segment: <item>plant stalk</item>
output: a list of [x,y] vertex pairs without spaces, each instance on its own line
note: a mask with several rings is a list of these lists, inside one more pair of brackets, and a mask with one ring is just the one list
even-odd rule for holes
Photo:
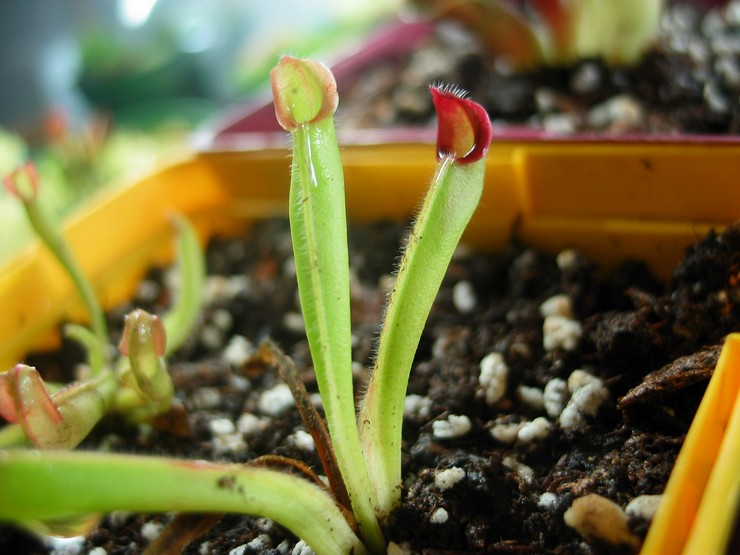
[[203,294],[205,288],[206,272],[205,256],[197,235],[191,223],[185,218],[181,216],[174,216],[174,223],[177,228],[177,265],[180,275],[179,290],[176,295],[174,304],[162,319],[166,331],[167,341],[164,357],[167,357],[178,349],[187,339],[201,313]]
[[162,512],[235,513],[257,515],[273,519],[303,539],[318,554],[334,555],[347,553],[364,554],[365,547],[349,526],[334,500],[317,486],[297,476],[265,468],[172,459],[86,452],[39,452],[20,450],[1,450],[0,455],[0,520],[23,524],[67,520],[84,515],[122,510],[147,513]]
[[38,235],[47,246],[63,267],[72,281],[90,316],[92,329],[107,356],[105,348],[109,340],[107,325],[103,311],[90,282],[85,275],[58,226],[52,223],[36,198],[32,198],[23,202],[27,215],[32,226]]
[[381,332],[375,366],[359,414],[361,440],[378,497],[381,518],[387,517],[400,500],[401,486],[401,446],[403,407],[411,368],[426,321],[450,261],[463,232],[476,208],[482,194],[485,159],[469,164],[460,164],[450,156],[441,160],[410,236],[408,244],[401,260],[394,288],[391,294]]
[[356,419],[351,366],[351,332],[349,274],[343,172],[332,116],[317,122],[299,125],[292,133],[294,146],[289,207],[290,222],[297,278],[307,336],[328,425],[336,456],[360,529],[360,534],[372,552],[385,553],[385,543],[375,511],[376,503],[367,465],[361,449]]

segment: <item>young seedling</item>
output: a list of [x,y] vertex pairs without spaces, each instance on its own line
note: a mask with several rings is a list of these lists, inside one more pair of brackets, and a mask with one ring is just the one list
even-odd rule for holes
[[138,309],[127,316],[120,348],[121,358],[113,358],[103,311],[90,284],[57,225],[45,212],[38,199],[39,182],[33,163],[27,163],[5,179],[6,189],[22,201],[33,228],[69,274],[91,317],[91,329],[75,324],[66,326],[65,333],[84,347],[87,353],[89,376],[64,387],[45,383],[36,369],[19,363],[11,370],[0,374],[0,416],[13,424],[0,429],[0,447],[18,445],[29,441],[40,449],[71,449],[81,442],[100,419],[108,412],[119,412],[134,420],[145,420],[169,410],[174,394],[174,388],[161,358],[182,344],[200,312],[202,286],[205,275],[204,260],[196,234],[190,225],[182,218],[175,219],[178,230],[178,254],[183,286],[171,311],[163,320]]
[[98,342],[102,344],[108,343],[108,331],[104,313],[98,301],[92,286],[86,277],[59,228],[56,222],[47,214],[43,205],[38,199],[40,184],[35,165],[31,162],[27,162],[4,179],[4,184],[7,191],[18,198],[22,203],[28,219],[36,234],[60,263],[72,281],[91,319],[91,328]]
[[384,544],[375,511],[377,502],[361,447],[356,423],[352,375],[349,271],[343,173],[333,120],[338,101],[335,81],[329,70],[317,62],[285,56],[271,74],[272,86],[277,118],[282,127],[291,133],[293,141],[293,159],[289,200],[289,215],[300,301],[314,367],[330,434],[333,439],[338,462],[362,536],[376,551]]
[[381,330],[376,361],[368,388],[363,399],[359,417],[362,443],[378,498],[379,514],[385,519],[399,501],[401,488],[401,429],[404,401],[412,363],[426,321],[454,251],[479,202],[482,193],[486,154],[492,133],[488,116],[481,106],[463,97],[458,90],[432,87],[433,100],[438,116],[437,148],[439,163],[402,257]]
[[570,65],[580,59],[600,58],[612,65],[635,64],[654,40],[664,5],[664,0],[529,0],[518,5],[507,0],[408,0],[408,6],[427,17],[447,17],[458,21],[472,30],[491,53],[504,57],[514,69],[524,70],[543,65]]
[[[44,453],[41,458],[24,451],[0,451],[0,518],[41,528],[60,518],[121,509],[137,511],[235,512],[268,516],[293,531],[320,554],[361,553],[386,554],[382,525],[401,499],[401,431],[404,399],[414,355],[430,310],[453,253],[482,193],[486,154],[491,138],[491,124],[484,110],[455,89],[433,87],[431,91],[438,114],[437,156],[439,163],[405,249],[383,323],[372,377],[357,414],[353,389],[347,236],[342,166],[332,118],[338,102],[334,78],[326,67],[314,61],[283,57],[271,75],[277,118],[294,139],[289,213],[298,285],[306,332],[328,427],[327,435],[294,373],[291,362],[272,345],[263,346],[265,363],[282,369],[298,401],[300,411],[318,446],[331,487],[318,484],[303,463],[270,456],[243,466],[188,462],[169,459],[86,453]],[[73,495],[82,486],[96,495]],[[41,496],[54,498],[52,503],[37,504]],[[288,468],[298,471],[302,477],[284,472]],[[153,363],[156,357],[149,353],[145,359]]]

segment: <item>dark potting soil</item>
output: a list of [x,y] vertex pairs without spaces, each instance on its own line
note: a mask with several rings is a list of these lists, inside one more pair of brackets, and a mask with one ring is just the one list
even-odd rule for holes
[[631,67],[609,67],[598,60],[583,60],[569,67],[547,68],[523,73],[512,71],[501,59],[488,54],[465,28],[447,22],[438,26],[436,32],[411,53],[367,70],[350,90],[343,91],[338,116],[338,125],[350,129],[405,125],[434,125],[434,110],[427,90],[430,83],[448,83],[467,90],[473,99],[485,106],[494,123],[527,127],[555,135],[594,133],[610,135],[644,133],[670,134],[740,134],[740,0],[731,0],[725,5],[703,12],[687,1],[674,2],[666,9],[655,44],[638,64]]
[[[483,256],[461,247],[453,260],[419,346],[409,386],[404,426],[402,503],[386,533],[402,553],[434,554],[471,553],[631,553],[648,528],[652,503],[662,491],[715,364],[723,337],[740,326],[740,224],[719,235],[711,235],[688,251],[667,285],[655,280],[640,262],[627,262],[608,275],[573,250],[550,256],[513,241],[504,253]],[[286,388],[275,374],[260,364],[253,347],[268,336],[292,356],[310,392],[316,391],[297,298],[287,221],[272,220],[259,223],[248,238],[213,239],[208,250],[207,306],[196,333],[169,365],[177,391],[177,407],[151,426],[131,426],[111,418],[104,421],[80,448],[242,462],[270,453],[302,459],[320,472],[319,462]],[[351,228],[353,354],[358,390],[367,377],[383,304],[405,227],[396,223]],[[140,553],[172,517],[118,513],[109,516],[83,541],[56,551],[9,527],[0,527],[0,553],[73,553],[118,555]],[[189,554],[308,553],[295,537],[267,519],[227,515],[185,551]],[[574,500],[595,493],[627,509],[630,530],[626,540],[613,543],[580,535],[564,522],[564,514]],[[142,283],[132,305],[159,312],[168,302],[168,270],[157,269]],[[70,379],[80,353],[67,343],[61,355],[31,357],[31,361],[57,378]],[[118,327],[128,305],[109,314],[111,325]]]

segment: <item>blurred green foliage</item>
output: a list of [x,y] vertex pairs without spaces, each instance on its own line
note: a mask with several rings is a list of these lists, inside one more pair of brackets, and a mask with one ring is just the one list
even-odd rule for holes
[[[0,178],[6,175],[30,158],[37,164],[44,204],[60,220],[70,216],[86,201],[100,193],[140,178],[157,168],[166,159],[182,155],[187,149],[188,129],[182,126],[163,127],[153,131],[121,128],[110,133],[102,122],[95,122],[81,132],[65,131],[37,146],[29,146],[20,136],[0,128]],[[0,194],[0,264],[6,263],[30,243],[34,235],[18,202],[3,190]]]

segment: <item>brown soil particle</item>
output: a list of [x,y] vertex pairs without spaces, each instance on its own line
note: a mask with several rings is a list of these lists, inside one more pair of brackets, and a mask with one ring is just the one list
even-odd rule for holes
[[712,374],[721,350],[719,345],[715,345],[692,355],[682,357],[648,374],[639,385],[631,389],[626,395],[619,399],[617,407],[621,410],[625,410],[631,407],[642,406],[660,401],[675,392],[700,382],[705,382],[709,380]]

